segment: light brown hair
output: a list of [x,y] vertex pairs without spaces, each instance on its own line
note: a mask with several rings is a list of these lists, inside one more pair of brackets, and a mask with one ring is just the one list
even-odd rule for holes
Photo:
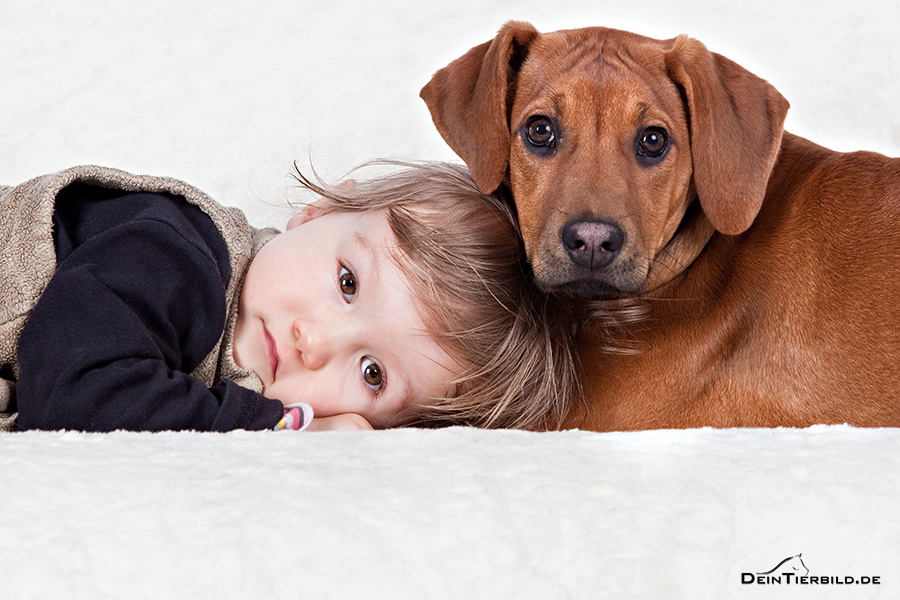
[[294,175],[301,186],[320,197],[315,206],[323,212],[385,210],[399,247],[395,257],[418,302],[420,315],[429,333],[464,369],[453,382],[455,391],[447,397],[427,399],[398,416],[391,426],[432,426],[463,425],[490,428],[556,429],[578,391],[571,316],[565,302],[539,291],[533,284],[510,208],[501,199],[478,191],[465,167],[453,163],[373,161],[362,166],[391,167],[389,173],[365,180],[333,185],[308,178],[297,168]]

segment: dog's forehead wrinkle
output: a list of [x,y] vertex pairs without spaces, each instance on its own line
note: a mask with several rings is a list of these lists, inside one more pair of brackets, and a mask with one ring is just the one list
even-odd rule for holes
[[638,113],[637,120],[639,123],[644,121],[647,115],[651,108],[651,105],[645,102],[640,102],[638,105]]
[[544,73],[539,74],[522,75],[519,82],[517,97],[514,103],[512,118],[518,121],[510,123],[513,128],[522,126],[527,118],[533,115],[546,114],[560,119],[566,110],[569,83],[564,74],[559,73],[551,75]]
[[559,117],[563,114],[563,101],[562,96],[558,94],[554,94],[552,98],[552,104],[554,108],[554,116]]
[[[565,130],[567,121],[576,120],[585,127],[593,129],[602,125],[613,126],[617,125],[629,128],[639,125],[655,124],[671,127],[673,122],[683,119],[684,111],[680,94],[675,86],[652,86],[639,77],[595,77],[589,74],[578,73],[558,76],[530,87],[543,92],[532,96],[535,100],[519,112],[519,118],[524,119],[531,115],[552,110],[555,117],[561,120],[560,124]],[[597,123],[597,118],[605,123]]]
[[554,38],[552,43],[546,43],[532,50],[528,60],[522,68],[521,79],[529,79],[536,83],[540,81],[540,85],[558,87],[560,80],[574,73],[582,74],[598,80],[610,63],[605,54],[605,46],[602,42],[597,44],[595,40],[577,38],[565,39],[560,43]]
[[564,36],[561,41],[555,38],[547,37],[547,43],[540,49],[553,57],[551,61],[558,66],[559,72],[563,72],[581,69],[590,64],[596,62],[603,52],[604,41],[581,36]]

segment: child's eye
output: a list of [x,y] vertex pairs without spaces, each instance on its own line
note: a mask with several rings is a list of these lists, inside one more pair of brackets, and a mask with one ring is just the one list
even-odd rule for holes
[[341,266],[339,274],[339,283],[342,295],[347,303],[351,302],[356,294],[358,285],[355,275],[345,267]]
[[364,357],[361,362],[361,371],[363,379],[367,387],[375,393],[380,393],[384,385],[385,376],[382,367],[369,357]]

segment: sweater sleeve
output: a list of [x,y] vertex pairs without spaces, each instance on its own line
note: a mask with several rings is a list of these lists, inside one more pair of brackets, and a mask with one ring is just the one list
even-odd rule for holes
[[271,429],[284,414],[281,403],[225,380],[210,388],[189,374],[217,342],[225,323],[225,280],[202,236],[189,236],[185,229],[156,218],[140,218],[119,224],[94,235],[61,261],[23,330],[18,349],[21,373],[15,389],[18,412],[18,429],[76,429],[89,431],[134,430],[196,430]]

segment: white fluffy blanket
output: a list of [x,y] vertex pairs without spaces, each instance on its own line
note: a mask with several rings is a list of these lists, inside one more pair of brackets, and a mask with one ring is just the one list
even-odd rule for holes
[[[859,430],[838,426],[796,430],[697,430],[614,434],[404,430],[346,434],[117,434],[37,433],[0,435],[0,597],[5,598],[629,598],[900,598],[900,430]],[[663,38],[686,32],[773,82],[792,103],[787,129],[839,150],[870,149],[900,156],[898,3],[888,0],[723,3],[713,0],[623,2],[619,0],[499,0],[328,2],[308,0],[133,0],[31,0],[2,2],[0,17],[0,183],[11,184],[76,164],[93,163],[184,179],[224,203],[241,207],[256,225],[285,225],[285,200],[299,200],[285,176],[294,158],[331,178],[372,157],[455,159],[434,129],[417,92],[433,72],[470,47],[488,40],[507,19],[531,20],[541,30],[604,24]],[[791,569],[791,582],[766,579]]]
[[[4,436],[0,461],[0,550],[4,597],[165,598],[662,598],[770,597],[774,588],[802,598],[895,598],[898,588],[896,561],[900,531],[895,474],[900,472],[900,438],[896,431],[818,427],[807,430],[689,430],[621,434],[489,432],[464,428],[296,435],[269,432],[130,434],[30,433]],[[786,557],[801,554],[810,576],[881,577],[880,584],[753,585],[742,583],[742,574],[768,571]]]

